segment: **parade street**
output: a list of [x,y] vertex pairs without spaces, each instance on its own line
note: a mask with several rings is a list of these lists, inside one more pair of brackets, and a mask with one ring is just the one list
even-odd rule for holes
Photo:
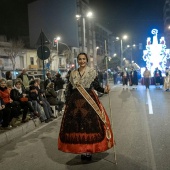
[[[115,149],[116,153],[117,164],[115,164],[114,155],[114,150],[111,149],[103,153],[93,154],[92,161],[84,162],[80,160],[80,155],[60,152],[57,148],[57,142],[60,125],[63,116],[61,116],[50,123],[46,124],[45,123],[35,130],[20,138],[15,140],[8,144],[0,148],[0,170],[170,170],[170,146],[169,148],[170,140],[170,92],[163,91],[162,88],[157,88],[151,85],[150,90],[146,90],[144,86],[139,85],[137,89],[123,89],[121,85],[113,86],[112,84],[110,95],[103,95],[100,99],[106,109],[112,124],[116,145]],[[109,96],[110,98],[110,106],[109,103]],[[109,113],[111,109],[112,113]]]

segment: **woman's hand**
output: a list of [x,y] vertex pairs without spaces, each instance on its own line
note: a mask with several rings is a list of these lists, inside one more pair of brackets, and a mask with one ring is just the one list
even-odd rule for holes
[[5,108],[5,105],[1,105],[0,107],[0,111],[1,110]]
[[26,94],[23,94],[23,97],[26,97]]
[[10,103],[14,102],[12,101],[14,100],[10,99]]
[[106,85],[104,89],[104,93],[109,93],[110,89],[110,86],[108,85]]

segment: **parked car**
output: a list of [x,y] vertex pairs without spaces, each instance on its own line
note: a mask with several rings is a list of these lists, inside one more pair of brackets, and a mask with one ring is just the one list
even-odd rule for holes
[[33,80],[37,78],[40,78],[43,82],[44,80],[44,75],[42,74],[28,74],[29,80]]

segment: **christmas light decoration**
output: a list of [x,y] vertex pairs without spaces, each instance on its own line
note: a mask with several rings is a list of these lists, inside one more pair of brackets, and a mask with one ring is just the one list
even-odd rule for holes
[[160,40],[159,44],[158,42],[158,36],[157,38],[158,31],[157,29],[153,29],[151,32],[153,35],[153,40],[151,44],[151,39],[149,36],[147,39],[146,50],[143,50],[143,60],[146,61],[146,67],[151,71],[152,77],[154,72],[156,67],[157,67],[164,73],[166,67],[167,59],[169,59],[170,57],[170,49],[166,49],[166,43],[164,37],[161,37]]

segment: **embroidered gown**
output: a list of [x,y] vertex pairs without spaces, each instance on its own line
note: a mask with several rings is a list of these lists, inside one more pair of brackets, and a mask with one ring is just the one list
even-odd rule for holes
[[[96,72],[93,68],[86,67],[86,70],[83,76],[79,74],[78,70],[72,71],[70,75],[70,83],[67,87],[66,92],[66,105],[61,124],[59,136],[58,141],[58,149],[64,152],[77,153],[93,153],[102,152],[107,150],[114,146],[114,140],[113,135],[110,124],[109,119],[104,108],[93,89],[98,91],[104,93],[104,89],[100,86],[97,77]],[[78,81],[85,89],[98,106],[100,110],[106,119],[106,124],[101,120],[99,116],[92,107],[85,99],[76,88],[75,85]],[[108,129],[110,133],[110,137],[108,140],[107,131]],[[107,128],[106,126],[107,123]]]

